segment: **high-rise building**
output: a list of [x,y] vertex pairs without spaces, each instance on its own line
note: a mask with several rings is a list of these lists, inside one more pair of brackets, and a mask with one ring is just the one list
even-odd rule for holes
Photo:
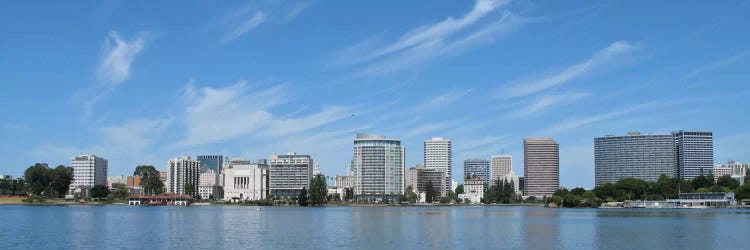
[[383,136],[379,136],[363,134],[358,133],[354,141],[352,166],[352,170],[355,181],[355,188],[354,193],[359,199],[370,200],[381,200],[383,196],[389,196],[389,200],[395,200],[399,194],[403,194],[404,188],[404,174],[405,150],[401,145],[400,139],[387,138]]
[[82,192],[87,193],[89,189],[96,185],[107,185],[108,163],[106,159],[92,155],[80,155],[71,158],[70,165],[73,169],[73,179],[70,185],[70,192],[74,192],[76,188],[80,187]]
[[[185,156],[181,157],[177,157],[169,160],[167,164],[167,173],[166,192],[181,195],[186,195],[197,196],[199,192],[198,188],[199,180],[200,163],[196,160],[192,160],[189,156]],[[187,190],[188,186],[193,188],[191,190]]]
[[220,155],[199,155],[195,158],[200,162],[200,170],[201,172],[205,172],[209,170],[213,170],[216,174],[220,173],[223,163],[224,158]]
[[464,178],[473,178],[482,177],[485,181],[490,179],[490,161],[483,159],[465,159],[464,162]]
[[712,132],[700,131],[685,131],[681,130],[672,133],[676,152],[676,163],[675,175],[682,179],[692,179],[702,174],[707,175],[713,173],[713,139]]
[[512,155],[491,155],[491,176],[489,185],[494,185],[495,181],[501,180],[512,171]]
[[413,192],[418,193],[417,189],[418,181],[418,175],[417,168],[423,168],[423,165],[419,164],[418,163],[416,167],[412,167],[406,170],[405,173],[405,183],[404,181],[405,190],[411,187]]
[[313,159],[308,155],[298,155],[293,152],[291,152],[285,155],[272,155],[269,160],[270,166],[270,172],[269,176],[270,184],[270,193],[275,197],[298,197],[303,188],[309,190],[310,181],[313,176]]
[[269,166],[262,163],[266,162],[253,163],[241,158],[236,158],[228,161],[223,174],[224,179],[223,194],[223,199],[232,201],[253,200],[262,200],[267,198],[269,194],[269,188],[270,184],[269,175]]
[[451,186],[450,182],[452,174],[452,146],[450,140],[440,137],[435,137],[424,141],[424,167],[428,169],[432,169],[443,172],[446,178],[446,183],[440,185],[444,190],[440,193],[446,193]]
[[624,136],[616,136],[610,135],[603,137],[594,138],[595,185],[600,186],[607,183],[614,183],[623,178],[636,178],[648,181],[656,181],[663,173],[670,177],[674,177],[675,167],[675,150],[672,135],[666,134],[641,134],[637,132],[631,132]]
[[524,175],[525,181],[524,196],[547,197],[551,197],[554,192],[559,188],[559,144],[550,138],[524,138]]

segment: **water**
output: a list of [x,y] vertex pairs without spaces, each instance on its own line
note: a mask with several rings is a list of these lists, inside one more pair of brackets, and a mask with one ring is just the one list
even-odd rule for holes
[[676,210],[670,209],[557,209],[534,207],[337,207],[311,208],[289,207],[264,207],[262,211],[256,211],[256,207],[206,206],[179,207],[80,206],[11,206],[0,206],[0,249],[143,249],[147,248],[164,249],[337,249],[496,249],[500,248],[527,249],[747,249],[750,245],[750,210],[732,209]]

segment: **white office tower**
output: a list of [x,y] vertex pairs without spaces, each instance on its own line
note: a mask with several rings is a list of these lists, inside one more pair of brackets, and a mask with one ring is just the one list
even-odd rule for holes
[[357,134],[354,141],[352,166],[352,170],[355,181],[355,185],[354,194],[358,199],[375,201],[382,200],[384,196],[388,196],[388,200],[396,200],[398,195],[404,193],[404,155],[405,151],[399,139],[389,138],[382,136],[363,134]]
[[73,179],[69,191],[74,192],[76,188],[81,187],[80,192],[86,193],[95,185],[107,185],[108,161],[105,159],[92,154],[90,155],[81,155],[71,158],[70,165],[73,169]]
[[[442,184],[443,188],[449,189],[452,186],[450,182],[452,171],[452,150],[451,141],[441,137],[436,137],[424,141],[424,168],[440,171],[444,173],[446,183]],[[445,190],[440,193],[449,191]]]
[[[184,156],[182,157],[177,157],[169,160],[167,166],[167,173],[166,192],[181,195],[197,196],[199,192],[198,188],[199,184],[200,163],[196,160],[192,160],[189,156]],[[192,186],[192,190],[186,190],[186,188]]]

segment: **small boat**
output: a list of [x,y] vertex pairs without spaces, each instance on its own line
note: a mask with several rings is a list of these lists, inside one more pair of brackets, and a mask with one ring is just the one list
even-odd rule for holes
[[256,208],[256,211],[262,211],[262,209],[260,208]]

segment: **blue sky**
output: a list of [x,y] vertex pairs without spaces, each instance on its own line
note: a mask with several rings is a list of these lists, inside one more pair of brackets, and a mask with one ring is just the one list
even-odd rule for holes
[[163,168],[169,158],[182,155],[215,154],[256,159],[291,151],[312,155],[327,175],[344,174],[352,153],[352,141],[357,132],[377,133],[402,139],[407,151],[407,167],[422,162],[422,141],[439,135],[454,141],[453,171],[461,177],[463,159],[512,153],[515,173],[523,173],[523,137],[550,136],[560,143],[561,185],[593,187],[593,137],[609,134],[624,134],[630,131],[665,133],[680,129],[713,130],[716,162],[750,161],[748,101],[750,94],[750,3],[746,1],[682,2],[642,1],[484,1],[250,1],[136,2],[130,1],[60,2],[17,1],[0,3],[0,155],[3,159],[0,173],[18,176],[33,163],[68,164],[70,157],[80,153],[93,153],[109,159],[110,175],[131,174],[136,165],[148,164]]

